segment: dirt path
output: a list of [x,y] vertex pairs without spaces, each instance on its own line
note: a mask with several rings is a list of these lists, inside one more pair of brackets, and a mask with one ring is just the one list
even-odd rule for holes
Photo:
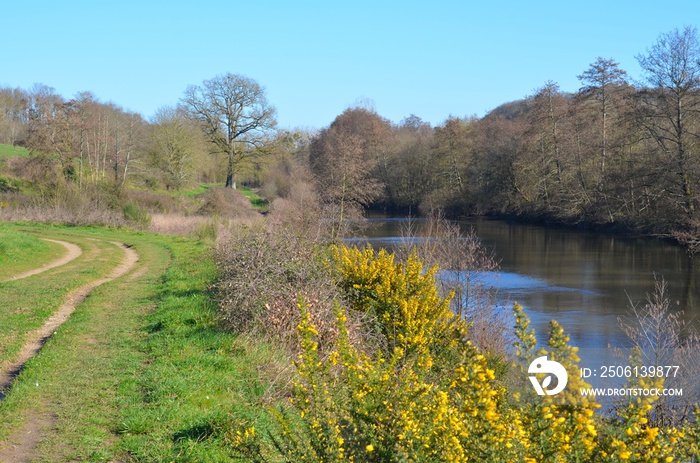
[[125,254],[125,258],[107,277],[94,281],[76,289],[67,295],[62,306],[50,317],[40,329],[33,333],[14,362],[0,371],[0,392],[8,389],[14,379],[29,359],[36,355],[46,341],[56,330],[59,326],[67,320],[74,311],[77,305],[85,299],[92,290],[101,285],[124,275],[132,269],[138,260],[138,254],[132,249],[122,243],[112,242],[111,243],[122,248]]
[[[134,267],[138,260],[138,255],[136,251],[122,243],[110,242],[123,249],[125,255],[123,261],[106,277],[87,284],[69,293],[66,297],[63,304],[54,315],[49,318],[43,326],[32,335],[30,340],[24,346],[15,362],[0,372],[0,399],[2,399],[2,391],[6,391],[27,362],[40,351],[45,342],[56,330],[60,325],[66,321],[75,310],[77,305],[85,299],[96,287],[127,274]],[[35,411],[33,415],[26,418],[24,426],[12,435],[0,448],[0,462],[28,462],[37,456],[36,449],[45,433],[49,432],[55,421],[55,417],[46,411],[42,412]]]
[[79,257],[82,253],[82,249],[75,244],[63,241],[45,238],[42,238],[42,240],[54,243],[61,245],[67,249],[67,254],[61,258],[38,268],[28,271],[27,271],[3,281],[13,281],[29,277],[66,264]]

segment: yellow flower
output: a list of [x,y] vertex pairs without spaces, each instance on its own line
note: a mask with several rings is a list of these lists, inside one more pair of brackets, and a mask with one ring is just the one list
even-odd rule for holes
[[374,450],[374,446],[372,444],[368,444],[366,447],[366,449],[368,452],[372,452]]

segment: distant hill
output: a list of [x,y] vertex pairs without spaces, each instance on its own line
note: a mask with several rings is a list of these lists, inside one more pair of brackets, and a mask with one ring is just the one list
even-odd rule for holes
[[532,106],[532,102],[531,98],[527,98],[509,102],[502,104],[491,111],[484,118],[501,117],[510,120],[518,118],[529,112]]
[[[533,97],[527,97],[527,98],[516,100],[502,104],[488,113],[484,118],[501,117],[507,120],[511,120],[519,118],[526,115],[532,108],[533,104]],[[569,100],[574,97],[574,93],[562,93],[563,97]]]

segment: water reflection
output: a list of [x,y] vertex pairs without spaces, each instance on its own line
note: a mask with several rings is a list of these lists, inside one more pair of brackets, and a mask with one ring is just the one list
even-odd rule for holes
[[[495,273],[486,272],[480,276],[498,290],[499,304],[511,304],[516,300],[524,306],[540,341],[546,338],[550,319],[555,319],[563,325],[575,345],[592,348],[627,345],[626,339],[619,326],[618,318],[627,314],[631,301],[643,304],[646,294],[654,290],[654,277],[663,278],[667,281],[672,308],[685,311],[684,319],[698,326],[700,307],[698,273],[683,249],[673,244],[659,240],[627,238],[484,219],[475,219],[458,223],[465,231],[472,226],[484,244],[493,249],[500,262],[500,271]],[[374,246],[391,248],[396,245],[406,227],[406,219],[382,219],[370,219],[370,225],[359,240],[371,242]],[[416,234],[420,235],[420,221],[415,221]]]

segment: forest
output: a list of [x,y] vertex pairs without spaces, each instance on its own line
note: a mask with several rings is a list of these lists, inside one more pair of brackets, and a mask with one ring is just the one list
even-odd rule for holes
[[[85,207],[86,196],[95,207],[123,207],[125,201],[156,213],[174,206],[156,200],[144,201],[145,193],[193,188],[202,183],[224,183],[231,188],[240,185],[255,189],[268,204],[308,187],[324,210],[342,219],[368,207],[415,216],[439,209],[451,218],[469,215],[499,215],[531,220],[670,237],[697,251],[699,245],[698,192],[700,177],[700,44],[696,28],[686,27],[663,34],[647,50],[636,57],[644,73],[637,82],[614,59],[598,58],[579,74],[581,89],[567,93],[551,80],[522,100],[505,103],[482,117],[449,117],[434,127],[412,114],[397,123],[385,119],[368,104],[350,107],[319,131],[280,129],[275,124],[275,108],[266,98],[264,88],[250,78],[233,74],[221,75],[185,90],[177,106],[162,108],[149,120],[85,91],[68,100],[41,83],[29,89],[0,87],[0,143],[27,148],[30,156],[7,158],[0,166],[0,202],[4,209],[20,209],[28,204],[79,202]],[[113,201],[104,198],[105,190],[127,200]],[[18,191],[31,192],[29,200]]]

